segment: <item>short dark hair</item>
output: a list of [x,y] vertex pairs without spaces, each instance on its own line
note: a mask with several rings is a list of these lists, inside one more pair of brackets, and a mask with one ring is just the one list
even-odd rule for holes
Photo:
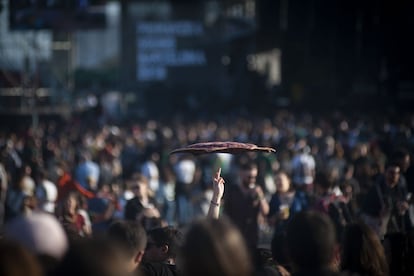
[[258,165],[254,161],[250,161],[249,159],[249,161],[242,163],[240,167],[242,171],[247,171],[255,169],[258,169]]
[[153,242],[159,246],[166,245],[168,245],[168,257],[175,258],[177,255],[179,249],[183,242],[183,235],[181,231],[174,227],[168,226],[166,227],[161,227],[152,229],[148,231],[148,235],[153,241]]
[[392,152],[390,160],[396,162],[397,162],[405,157],[410,155],[409,151],[407,149],[403,148],[398,148]]
[[334,184],[328,177],[327,173],[325,172],[317,172],[315,176],[315,185],[317,185],[323,189],[324,190],[328,190],[332,188]]
[[313,211],[304,211],[294,216],[288,225],[287,230],[287,244],[290,258],[294,265],[295,265],[302,269],[312,269],[325,268],[329,266],[333,256],[336,243],[336,236],[335,227],[333,223],[327,215]]
[[392,167],[396,167],[400,168],[401,171],[401,169],[400,165],[397,161],[393,160],[389,160],[386,164],[385,166],[385,170],[387,170],[387,169]]
[[147,236],[145,230],[141,224],[137,222],[133,221],[116,221],[110,225],[108,231],[108,235],[110,239],[118,243],[123,248],[131,255],[135,254],[141,250],[145,250],[146,245],[147,241]]
[[[144,175],[140,173],[134,173],[131,178],[132,183],[141,182],[148,184],[148,178]],[[134,185],[133,183],[132,185]]]

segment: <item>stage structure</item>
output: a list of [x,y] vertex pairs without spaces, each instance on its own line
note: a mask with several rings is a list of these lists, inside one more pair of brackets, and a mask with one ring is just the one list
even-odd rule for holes
[[[264,76],[273,85],[280,85],[280,50],[272,49],[258,53],[256,45],[257,28],[254,1],[156,1],[124,1],[122,8],[122,43],[121,60],[122,68],[121,81],[124,91],[132,91],[149,108],[170,112],[173,105],[180,109],[197,110],[213,98],[217,100],[219,108],[242,106],[249,103],[255,75],[271,71],[274,76]],[[271,56],[269,66],[262,57],[267,55]]]

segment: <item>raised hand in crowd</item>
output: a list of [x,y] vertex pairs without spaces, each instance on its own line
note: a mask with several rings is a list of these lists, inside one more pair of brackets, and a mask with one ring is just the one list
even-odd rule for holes
[[222,176],[221,178],[221,168],[218,168],[218,169],[213,178],[213,194],[212,199],[210,203],[210,205],[207,216],[213,218],[218,218],[219,216],[221,199],[222,199],[224,192],[224,185],[225,181],[224,180]]

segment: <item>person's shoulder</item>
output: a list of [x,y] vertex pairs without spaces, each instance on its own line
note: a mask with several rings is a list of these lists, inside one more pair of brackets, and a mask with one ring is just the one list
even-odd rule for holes
[[303,271],[292,273],[292,276],[358,276],[358,274],[349,274],[345,272],[337,272],[329,270],[308,270],[303,270]]
[[365,276],[365,274],[356,273],[356,272],[343,271],[338,274],[340,276]]
[[260,269],[255,271],[254,275],[257,276],[281,276],[282,274],[275,268],[271,266],[267,266],[267,265]]
[[145,262],[140,264],[139,270],[143,276],[178,276],[179,274],[177,273],[176,266],[163,263],[153,262]]

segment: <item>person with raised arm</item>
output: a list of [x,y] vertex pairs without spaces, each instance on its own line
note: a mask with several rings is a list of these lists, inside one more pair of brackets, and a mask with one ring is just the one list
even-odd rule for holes
[[263,216],[267,216],[269,209],[269,205],[262,189],[259,183],[257,183],[258,167],[256,163],[251,161],[241,164],[239,172],[239,180],[238,182],[228,186],[224,200],[224,212],[239,229],[246,240],[249,250],[255,250],[259,241],[259,222],[258,220],[259,214]]

